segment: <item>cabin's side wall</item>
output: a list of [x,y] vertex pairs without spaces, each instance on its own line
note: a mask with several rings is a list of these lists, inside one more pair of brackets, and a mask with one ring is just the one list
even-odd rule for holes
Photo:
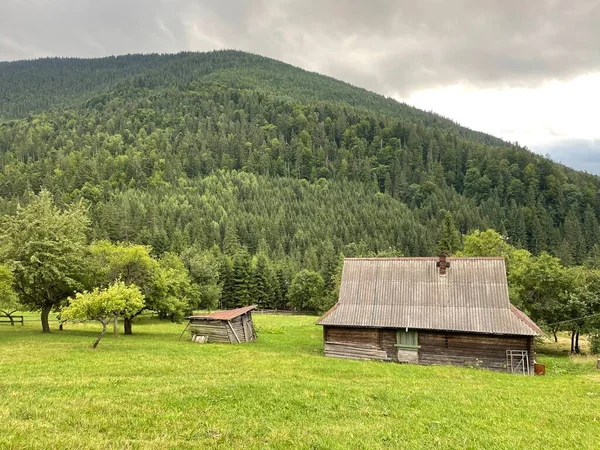
[[248,313],[244,315],[245,317],[245,326],[247,327],[250,337],[249,341],[253,341],[256,340],[256,334],[252,318],[252,314],[250,310]]
[[229,323],[230,325],[226,324],[230,336],[231,342],[235,343],[242,342],[246,342],[242,320],[243,315],[233,318]]
[[254,331],[252,319],[250,314],[243,314],[229,321],[225,320],[203,319],[192,319],[190,326],[190,333],[195,334],[208,336],[208,342],[230,343],[247,342],[254,341],[256,336]]
[[248,313],[241,315],[239,319],[240,319],[242,330],[242,336],[239,336],[246,342],[251,342],[255,340],[255,335],[254,331],[250,311]]
[[219,320],[199,319],[193,319],[190,325],[190,332],[193,334],[203,335],[208,336],[208,342],[228,343],[231,342],[230,337],[230,333],[227,326],[226,321]]
[[388,361],[396,359],[395,345],[395,334],[394,330],[388,330],[336,327],[324,326],[324,352],[325,356],[354,359],[369,359],[384,360]]
[[508,336],[473,334],[430,331],[418,331],[419,353],[419,364],[442,364],[485,368],[500,371],[506,371],[506,350],[527,350],[529,354],[531,373],[533,373],[533,353],[532,338],[525,336]]
[[[533,338],[525,336],[505,336],[418,330],[418,360],[415,353],[415,362],[426,365],[438,364],[443,365],[453,365],[485,368],[500,371],[506,371],[506,350],[525,350],[529,352],[530,371],[533,375],[533,362],[534,358],[533,343]],[[324,356],[355,359],[372,359],[390,361],[398,361],[398,348],[396,344],[396,329],[377,329],[324,326]]]

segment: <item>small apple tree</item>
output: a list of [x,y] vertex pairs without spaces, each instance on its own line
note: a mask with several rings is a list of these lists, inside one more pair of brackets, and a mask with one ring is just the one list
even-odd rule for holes
[[69,305],[61,310],[61,318],[65,320],[77,321],[92,320],[99,321],[103,327],[101,334],[98,336],[92,347],[95,349],[106,332],[108,324],[118,316],[122,316],[129,319],[144,307],[144,297],[139,288],[134,285],[127,285],[121,281],[117,281],[103,289],[97,288],[90,292],[77,293],[74,298],[69,298]]

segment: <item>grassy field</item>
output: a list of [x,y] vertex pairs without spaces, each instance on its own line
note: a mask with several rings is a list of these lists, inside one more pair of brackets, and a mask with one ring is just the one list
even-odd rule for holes
[[67,327],[66,331],[43,335],[37,322],[20,326],[0,325],[0,448],[138,448],[142,449],[231,448],[479,448],[532,449],[597,448],[600,444],[600,375],[591,356],[574,359],[558,354],[541,354],[539,359],[547,365],[547,377],[524,377],[467,368],[414,366],[323,358],[321,328],[314,325],[315,317],[254,316],[260,337],[257,343],[234,345],[203,345],[177,340],[184,326],[147,318],[134,325],[134,336],[114,338],[108,334],[95,352],[89,348],[99,328],[93,324]]

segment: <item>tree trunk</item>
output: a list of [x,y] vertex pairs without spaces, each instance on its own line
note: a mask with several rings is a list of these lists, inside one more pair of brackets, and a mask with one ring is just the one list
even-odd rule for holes
[[579,331],[576,332],[575,341],[575,352],[576,354],[580,354],[579,339]]
[[9,320],[12,327],[13,325],[14,327],[14,318],[12,316],[13,312],[0,311],[0,313],[4,314]]
[[113,329],[113,333],[115,338],[119,337],[118,336],[118,316],[116,315],[114,316]]
[[51,306],[44,306],[42,309],[41,314],[41,318],[42,328],[44,333],[48,333],[52,330],[50,330],[49,321],[49,314],[51,310]]
[[571,349],[570,353],[573,354],[574,354],[574,343],[575,333],[573,330],[571,333]]
[[127,317],[125,317],[124,320],[124,334],[127,335],[132,335],[132,319]]
[[557,332],[557,330],[555,329],[553,330],[552,330],[555,342],[556,343],[558,343]]
[[103,329],[100,335],[99,335],[94,343],[92,348],[95,349],[96,349],[97,346],[102,338],[105,334],[107,330],[107,323],[105,322],[101,322],[103,326]]

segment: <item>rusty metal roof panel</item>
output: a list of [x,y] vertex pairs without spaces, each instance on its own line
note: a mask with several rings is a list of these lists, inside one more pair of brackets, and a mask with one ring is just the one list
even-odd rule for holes
[[190,320],[198,319],[221,320],[231,320],[256,308],[257,304],[235,309],[220,311],[213,312],[213,313],[191,316],[186,319]]
[[318,321],[322,325],[368,327],[428,329],[498,334],[529,335],[534,336],[542,333],[532,321],[520,311],[511,308],[508,295],[505,264],[503,258],[447,258],[450,265],[445,275],[439,275],[438,258],[351,258],[344,261],[338,304]]

